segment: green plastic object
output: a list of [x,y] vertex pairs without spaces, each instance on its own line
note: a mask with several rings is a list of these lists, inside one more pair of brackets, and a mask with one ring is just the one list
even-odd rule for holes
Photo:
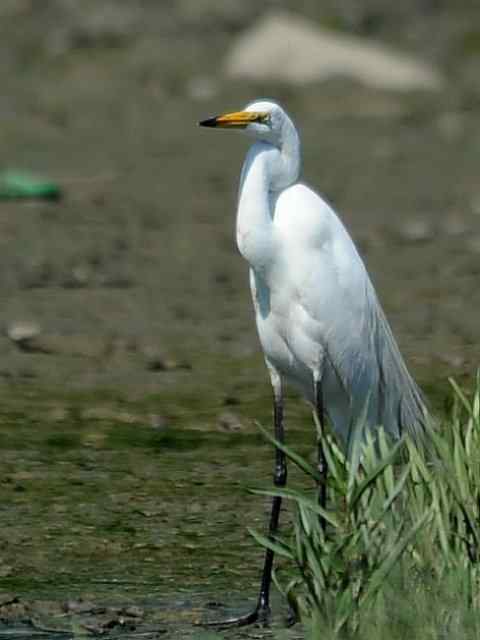
[[25,171],[7,170],[0,173],[0,199],[16,199],[27,198],[58,199],[61,195],[61,191],[60,186],[53,182]]

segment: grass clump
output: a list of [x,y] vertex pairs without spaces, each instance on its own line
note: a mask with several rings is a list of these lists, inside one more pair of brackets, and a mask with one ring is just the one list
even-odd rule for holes
[[[291,568],[273,577],[307,630],[307,637],[312,640],[330,638],[442,638],[478,638],[480,631],[480,373],[474,391],[467,395],[452,381],[454,399],[451,413],[444,423],[428,431],[428,452],[420,452],[408,438],[395,444],[389,443],[383,430],[379,430],[376,438],[356,438],[348,460],[329,434],[322,441],[329,466],[329,509],[320,509],[315,493],[303,490],[260,491],[265,494],[282,496],[294,502],[297,515],[290,537],[272,540],[253,532],[259,542],[287,560]],[[317,469],[289,448],[274,442],[283,449],[292,462],[311,478],[320,481]]]

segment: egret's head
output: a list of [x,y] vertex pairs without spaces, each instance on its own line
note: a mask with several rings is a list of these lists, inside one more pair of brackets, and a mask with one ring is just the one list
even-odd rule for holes
[[253,138],[269,143],[277,147],[281,146],[285,138],[286,134],[294,128],[290,119],[286,113],[277,103],[270,101],[256,101],[249,104],[241,111],[234,112],[221,115],[199,122],[200,126],[223,128],[229,128],[243,131]]

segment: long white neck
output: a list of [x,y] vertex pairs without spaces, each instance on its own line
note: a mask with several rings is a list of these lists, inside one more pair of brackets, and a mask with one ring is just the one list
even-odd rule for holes
[[300,147],[296,132],[293,140],[288,140],[289,144],[284,144],[280,149],[266,142],[257,142],[250,148],[243,166],[240,185],[236,227],[237,246],[240,252],[254,270],[262,272],[272,262],[275,252],[275,239],[273,219],[275,203],[280,192],[295,182],[298,178],[300,167]]

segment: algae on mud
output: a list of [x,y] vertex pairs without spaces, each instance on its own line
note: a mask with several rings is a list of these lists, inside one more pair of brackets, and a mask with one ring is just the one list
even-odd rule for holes
[[[198,409],[204,423],[196,428],[175,417],[175,406],[171,404],[171,422],[159,430],[140,417],[158,406],[164,406],[161,398],[148,398],[145,403],[97,398],[95,394],[61,395],[33,389],[31,393],[9,397],[0,418],[2,479],[0,487],[2,510],[2,565],[0,591],[12,594],[31,612],[39,601],[64,603],[80,598],[100,606],[148,605],[145,619],[150,623],[183,616],[184,623],[199,621],[203,604],[222,598],[223,605],[245,605],[256,589],[262,553],[247,532],[246,521],[259,529],[263,526],[265,502],[247,493],[248,486],[270,484],[272,452],[252,423],[246,422],[243,432],[227,433],[216,424],[216,413],[197,397]],[[300,425],[292,430],[292,437],[303,442],[307,451],[312,437],[307,409],[296,409],[291,416]],[[87,409],[99,404],[114,413],[127,410],[139,419],[132,423],[89,418]],[[13,611],[7,605],[2,609],[4,617],[14,620],[19,603]],[[179,598],[188,601],[193,597],[197,605],[175,605]],[[183,410],[181,400],[177,406],[181,416]],[[73,617],[65,613],[65,624]]]

